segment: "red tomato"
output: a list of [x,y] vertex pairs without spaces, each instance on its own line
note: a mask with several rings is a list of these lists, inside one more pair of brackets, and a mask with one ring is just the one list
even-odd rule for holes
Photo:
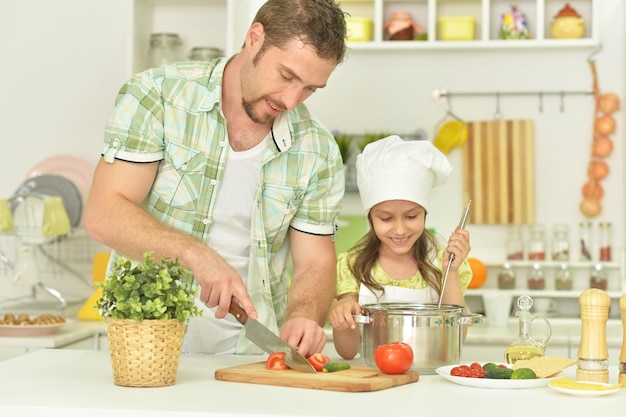
[[383,372],[387,374],[400,374],[409,370],[413,363],[414,355],[411,346],[403,342],[394,342],[394,343],[379,345],[374,352],[376,366]]
[[284,360],[286,353],[284,352],[275,352],[270,354],[266,362],[266,368],[273,370],[284,370],[291,369],[285,364]]
[[328,363],[330,362],[330,358],[326,355],[321,353],[315,353],[307,358],[307,359],[315,369],[315,370],[319,372],[323,370],[323,366]]

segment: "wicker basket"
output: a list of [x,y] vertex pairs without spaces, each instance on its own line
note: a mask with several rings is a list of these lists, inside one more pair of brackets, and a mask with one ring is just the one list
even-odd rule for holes
[[156,387],[173,385],[176,380],[184,333],[184,324],[177,319],[165,320],[146,320],[139,322],[132,320],[119,320],[107,318],[107,332],[115,385],[134,387]]

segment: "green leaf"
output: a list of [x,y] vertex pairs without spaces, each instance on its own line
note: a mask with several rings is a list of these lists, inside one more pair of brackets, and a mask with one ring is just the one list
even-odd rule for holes
[[121,257],[115,262],[111,273],[104,282],[96,285],[103,290],[102,297],[95,302],[102,316],[118,319],[132,319],[138,321],[149,319],[167,320],[175,318],[185,323],[190,317],[202,314],[195,304],[195,298],[198,292],[198,288],[190,271],[179,264],[178,260],[174,261],[167,257],[162,259],[160,263],[155,262],[153,252],[146,252],[144,256],[144,261],[133,267],[129,259]]

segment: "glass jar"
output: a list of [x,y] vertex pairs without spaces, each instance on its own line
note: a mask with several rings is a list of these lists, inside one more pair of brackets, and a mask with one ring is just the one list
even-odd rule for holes
[[579,222],[579,238],[580,246],[579,257],[580,261],[592,261],[591,248],[591,237],[592,233],[591,226],[591,222],[587,221]]
[[608,286],[608,282],[606,274],[601,264],[597,264],[593,265],[590,277],[590,285],[589,283],[590,288],[596,288],[602,290],[606,290]]
[[210,61],[217,58],[223,56],[223,52],[220,49],[212,47],[195,47],[191,49],[189,58],[194,61]]
[[504,263],[498,274],[498,289],[514,289],[516,285],[516,277],[515,272],[512,267],[510,263]]
[[599,252],[599,261],[612,261],[612,228],[610,222],[600,222],[599,225],[599,234],[598,238]]
[[570,272],[567,265],[563,263],[560,267],[555,274],[555,286],[556,290],[571,290],[573,287],[573,280]]
[[528,259],[533,260],[545,260],[546,254],[545,232],[544,225],[536,224],[531,227],[529,240],[528,245]]
[[541,290],[545,288],[545,278],[542,266],[538,263],[534,263],[530,272],[527,279],[527,288],[533,290]]
[[512,225],[508,229],[508,234],[506,242],[506,260],[524,260],[524,242],[522,236],[522,231],[520,227]]
[[568,261],[570,256],[570,250],[569,229],[568,225],[564,224],[558,224],[553,226],[552,254],[552,260],[561,261]]
[[182,43],[178,34],[172,33],[153,33],[150,37],[149,62],[150,67],[159,67],[163,65],[182,60],[182,51],[181,47]]

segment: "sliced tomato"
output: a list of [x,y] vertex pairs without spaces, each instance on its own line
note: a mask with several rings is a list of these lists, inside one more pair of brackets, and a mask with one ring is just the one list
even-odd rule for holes
[[284,352],[275,352],[270,354],[266,362],[266,368],[273,370],[284,370],[291,369],[285,364],[284,360],[286,353]]
[[315,353],[307,358],[307,359],[315,369],[315,370],[319,372],[322,371],[325,364],[330,363],[330,359],[327,355],[320,353]]

